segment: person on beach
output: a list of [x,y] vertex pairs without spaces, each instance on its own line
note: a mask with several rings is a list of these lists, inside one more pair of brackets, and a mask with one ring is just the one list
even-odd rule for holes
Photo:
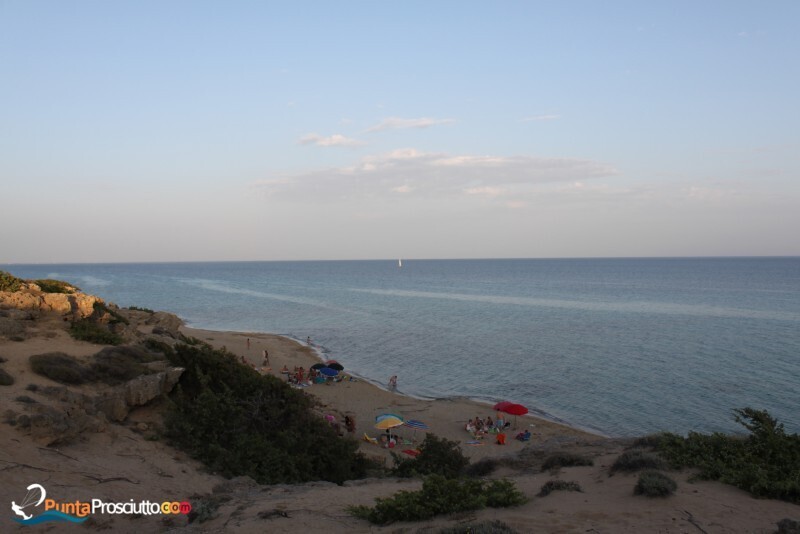
[[307,345],[311,346],[312,344],[310,336],[308,336],[307,339]]
[[246,340],[246,347],[248,351],[250,348],[250,339],[249,336]]
[[398,376],[394,375],[389,379],[389,389],[394,392],[397,388],[397,377]]
[[346,415],[345,418],[345,426],[348,432],[351,433],[355,433],[356,428],[355,423],[355,418],[348,415]]
[[263,362],[262,366],[265,367],[270,367],[269,358],[268,352],[265,348],[263,351]]

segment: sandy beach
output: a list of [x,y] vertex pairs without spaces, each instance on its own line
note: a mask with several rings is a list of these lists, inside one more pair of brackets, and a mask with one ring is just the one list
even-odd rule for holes
[[[28,432],[3,422],[0,434],[0,500],[4,511],[0,516],[3,531],[30,530],[28,526],[17,526],[11,519],[9,502],[23,498],[28,485],[36,482],[48,488],[49,495],[64,500],[188,500],[196,504],[211,494],[222,502],[214,519],[187,524],[185,516],[93,516],[86,524],[91,528],[127,532],[187,530],[203,532],[437,532],[441,528],[499,519],[519,532],[773,532],[779,519],[800,517],[800,508],[786,502],[754,499],[741,490],[713,482],[689,482],[690,471],[670,473],[678,482],[677,494],[664,500],[633,496],[636,474],[608,475],[608,468],[627,444],[532,417],[518,417],[517,429],[529,428],[534,436],[527,445],[510,438],[504,447],[487,438],[481,445],[465,445],[470,439],[463,426],[469,418],[495,416],[492,407],[466,399],[423,400],[388,392],[363,380],[309,386],[303,390],[317,399],[319,416],[356,417],[356,437],[379,434],[373,427],[374,417],[386,411],[425,422],[437,435],[462,442],[465,455],[474,461],[488,456],[509,461],[489,476],[510,478],[530,501],[514,509],[488,509],[466,514],[438,517],[430,522],[373,526],[346,513],[347,506],[373,504],[376,497],[387,497],[400,490],[420,488],[420,480],[386,478],[349,481],[340,487],[323,481],[299,485],[261,486],[244,477],[227,481],[157,438],[161,407],[157,403],[133,410],[122,423],[109,423],[62,445],[47,446]],[[5,411],[24,412],[26,402],[47,402],[35,389],[56,384],[32,372],[28,361],[31,355],[58,350],[80,358],[96,353],[100,347],[70,338],[61,319],[38,319],[23,342],[0,339],[0,354],[6,361],[0,365],[16,379],[13,385],[0,388],[0,403]],[[281,367],[309,366],[318,361],[315,351],[286,338],[269,334],[207,331],[182,327],[183,333],[229,351],[260,368],[264,349],[268,350],[272,370],[264,371],[280,376]],[[546,455],[555,451],[578,452],[594,459],[594,465],[543,472],[537,466]],[[556,492],[546,497],[535,497],[543,483],[555,478],[579,483],[583,492]],[[391,466],[390,451],[361,440],[362,452]],[[425,434],[401,428],[400,433],[404,438],[421,440]],[[54,523],[45,523],[39,530],[54,529]],[[402,393],[402,370],[397,372]]]

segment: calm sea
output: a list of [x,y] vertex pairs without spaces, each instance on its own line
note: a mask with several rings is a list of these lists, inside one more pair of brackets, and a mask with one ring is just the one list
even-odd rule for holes
[[711,259],[473,260],[405,260],[401,269],[395,261],[256,262],[124,264],[8,265],[0,267],[19,277],[64,279],[121,306],[137,306],[174,312],[197,328],[269,332],[312,341],[355,373],[384,386],[391,375],[398,375],[401,392],[424,397],[464,396],[492,401],[507,399],[525,404],[532,412],[614,436],[631,436],[661,430],[738,431],[731,409],[748,406],[765,409],[785,423],[787,430],[800,432],[800,258],[717,258]]

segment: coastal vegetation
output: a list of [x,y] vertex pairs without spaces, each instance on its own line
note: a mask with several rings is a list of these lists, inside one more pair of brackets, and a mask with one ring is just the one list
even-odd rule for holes
[[203,343],[193,345],[179,344],[166,355],[173,365],[185,368],[165,416],[165,435],[171,443],[205,464],[213,471],[227,477],[247,475],[262,484],[291,483],[324,480],[338,483],[365,476],[368,461],[358,452],[358,442],[341,438],[329,424],[313,412],[313,400],[274,376],[264,376],[241,364],[233,354],[222,350],[215,350]]
[[428,433],[418,448],[420,452],[415,458],[403,459],[396,454],[392,453],[395,465],[392,471],[393,475],[402,477],[423,476],[436,474],[449,478],[460,477],[469,464],[469,459],[463,455],[458,442],[439,437],[432,433]]
[[89,318],[73,321],[69,329],[70,335],[75,339],[92,343],[106,345],[120,345],[124,341],[121,336],[111,331],[107,326]]
[[0,368],[0,386],[6,386],[13,385],[14,379],[8,372]]
[[84,363],[72,356],[59,352],[46,353],[32,356],[30,362],[32,370],[36,373],[63,384],[78,385],[88,383],[101,382],[111,385],[117,385],[142,375],[153,372],[143,364],[159,359],[141,348],[125,346],[126,347],[108,347],[101,350],[93,356],[90,361]]
[[559,480],[550,480],[540,487],[540,492],[536,495],[539,497],[544,497],[555,491],[569,491],[582,492],[582,489],[578,483],[569,481]]
[[565,452],[560,452],[548,456],[544,461],[542,465],[542,471],[557,469],[564,467],[585,466],[594,466],[594,463],[592,459],[577,454]]
[[430,475],[424,479],[422,490],[416,491],[401,491],[388,498],[378,498],[375,505],[371,507],[362,505],[350,507],[348,511],[355,516],[375,524],[383,525],[398,521],[418,521],[430,519],[437,515],[478,510],[486,507],[501,508],[522,505],[527,499],[510,481],[502,479],[489,482],[468,478],[450,478],[440,475]]
[[40,290],[45,293],[57,293],[72,294],[79,289],[64,281],[49,279],[40,279],[31,281],[39,286]]
[[618,471],[629,472],[640,471],[646,469],[650,469],[655,470],[667,468],[666,462],[661,457],[646,451],[638,449],[634,449],[623,452],[615,461],[610,468],[610,475]]
[[734,436],[720,433],[704,434],[692,432],[686,437],[670,433],[664,433],[649,437],[646,441],[675,468],[689,467],[698,469],[697,478],[707,480],[718,480],[749,492],[757,497],[778,499],[800,504],[800,434],[786,434],[783,426],[765,410],[744,408],[734,410],[734,419],[750,432],[748,436]]
[[21,279],[16,277],[5,271],[0,271],[0,291],[11,292],[15,292],[20,290],[24,285],[25,281]]
[[677,488],[677,484],[672,478],[665,474],[658,471],[647,470],[641,473],[634,489],[634,494],[639,495],[643,495],[649,497],[666,497],[672,495]]

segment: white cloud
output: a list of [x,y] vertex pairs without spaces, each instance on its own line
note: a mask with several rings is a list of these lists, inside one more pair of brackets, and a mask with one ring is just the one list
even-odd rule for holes
[[314,133],[303,136],[298,142],[301,144],[312,144],[317,146],[328,147],[342,146],[349,147],[360,146],[364,144],[363,142],[345,136],[340,134],[335,134],[327,137]]
[[521,122],[528,122],[547,121],[560,119],[560,115],[554,114],[549,114],[545,115],[540,115],[528,117],[521,119]]
[[366,156],[351,165],[335,168],[314,170],[299,174],[263,180],[253,184],[270,194],[281,195],[286,198],[311,199],[374,198],[400,195],[405,198],[473,198],[517,200],[523,195],[533,195],[545,184],[567,184],[571,187],[574,183],[619,174],[612,165],[594,161],[569,158],[551,158],[524,156],[503,157],[497,156],[458,156],[441,153],[426,153],[409,147],[384,154]]
[[390,117],[384,119],[376,125],[369,128],[366,132],[372,132],[395,129],[426,128],[433,126],[455,122],[453,119],[446,119],[422,118],[410,119],[395,117]]

